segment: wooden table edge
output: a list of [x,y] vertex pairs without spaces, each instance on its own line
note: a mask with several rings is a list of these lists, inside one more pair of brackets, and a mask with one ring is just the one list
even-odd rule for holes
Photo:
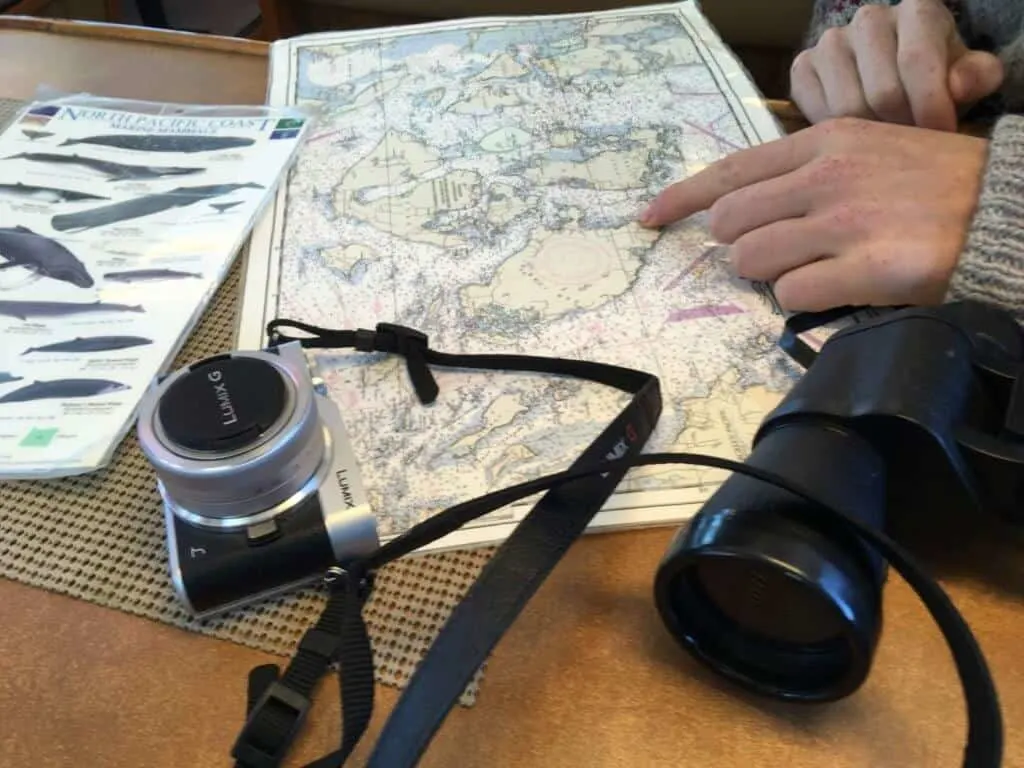
[[256,40],[174,30],[157,29],[138,26],[101,22],[55,19],[12,15],[0,17],[0,32],[8,30],[36,32],[76,37],[125,42],[144,43],[262,57],[268,57],[269,43]]
[[[24,31],[119,42],[151,44],[269,58],[270,44],[262,41],[241,38],[111,23],[34,17],[17,15],[0,16],[0,31]],[[790,130],[808,125],[806,119],[791,101],[782,99],[766,99],[764,103],[771,113]]]

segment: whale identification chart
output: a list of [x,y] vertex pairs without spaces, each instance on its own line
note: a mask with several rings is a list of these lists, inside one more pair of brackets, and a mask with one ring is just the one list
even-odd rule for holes
[[133,421],[138,402],[153,378],[170,362],[224,277],[262,208],[271,199],[306,131],[306,117],[297,109],[169,105],[78,96],[31,104],[0,134],[0,479],[55,477],[82,473],[104,466]]
[[[381,321],[404,324],[428,333],[432,348],[449,352],[553,355],[636,367],[659,375],[665,406],[650,450],[694,450],[738,459],[746,454],[758,425],[798,376],[776,344],[784,322],[768,289],[733,277],[726,250],[714,242],[701,215],[658,233],[638,226],[637,214],[664,186],[736,151],[780,137],[781,130],[749,77],[692,1],[582,14],[458,20],[418,26],[315,34],[273,43],[269,104],[309,109],[317,121],[276,199],[255,229],[248,259],[240,341],[247,347],[262,345],[266,321],[283,316],[330,328],[372,328]],[[438,369],[440,396],[430,408],[417,402],[400,359],[322,350],[313,353],[319,373],[341,410],[384,538],[392,537],[449,504],[567,467],[620,411],[626,396],[599,385],[555,377]],[[698,468],[662,467],[631,473],[593,522],[592,529],[673,523],[690,517],[721,481],[722,473]],[[438,548],[502,541],[530,507],[521,505],[499,510],[437,543]]]

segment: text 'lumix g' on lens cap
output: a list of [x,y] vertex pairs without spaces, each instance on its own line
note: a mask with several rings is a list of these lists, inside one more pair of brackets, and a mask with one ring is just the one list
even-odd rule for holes
[[270,363],[254,358],[224,355],[204,360],[192,366],[188,372],[171,385],[161,399],[159,417],[167,438],[181,447],[194,451],[216,453],[244,448],[257,440],[281,415],[286,405],[286,386],[281,374]]

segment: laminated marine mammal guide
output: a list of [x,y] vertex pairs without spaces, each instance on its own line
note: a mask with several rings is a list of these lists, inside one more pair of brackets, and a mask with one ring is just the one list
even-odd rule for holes
[[271,198],[307,127],[300,110],[206,105],[176,105],[73,95],[27,104],[0,135],[0,479],[29,479],[79,474],[104,467],[133,422],[137,406],[150,381],[170,363],[228,271],[260,210]]
[[[269,104],[310,110],[314,121],[287,181],[255,229],[248,265],[240,341],[247,348],[264,344],[263,325],[273,317],[288,317],[327,327],[354,328],[395,321],[427,332],[433,347],[444,351],[558,355],[642,368],[661,377],[666,408],[649,448],[703,451],[731,457],[745,456],[756,428],[796,375],[775,345],[783,322],[767,291],[730,277],[724,250],[711,241],[703,216],[658,233],[637,226],[637,213],[663,186],[735,151],[780,137],[779,127],[747,75],[692,2],[575,15],[476,19],[409,27],[311,35],[273,44]],[[317,368],[342,412],[385,538],[447,505],[567,466],[619,411],[626,397],[599,385],[520,374],[439,371],[441,397],[430,409],[418,405],[400,361],[349,353],[315,353]],[[669,467],[631,474],[596,519],[595,528],[658,524],[689,518],[722,478],[711,470]],[[443,546],[499,541],[529,507],[504,510],[443,541]]]

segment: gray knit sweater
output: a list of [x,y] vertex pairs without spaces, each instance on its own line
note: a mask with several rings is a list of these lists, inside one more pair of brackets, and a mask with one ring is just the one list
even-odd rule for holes
[[[969,47],[995,52],[1005,64],[1006,80],[997,97],[987,104],[1001,114],[993,128],[982,191],[960,262],[951,282],[948,299],[978,299],[1012,310],[1020,321],[1024,323],[1024,115],[1024,0],[945,0],[956,18],[962,36]],[[807,38],[808,45],[814,44],[827,27],[847,24],[860,6],[868,4],[896,5],[898,0],[816,0],[813,20]]]

